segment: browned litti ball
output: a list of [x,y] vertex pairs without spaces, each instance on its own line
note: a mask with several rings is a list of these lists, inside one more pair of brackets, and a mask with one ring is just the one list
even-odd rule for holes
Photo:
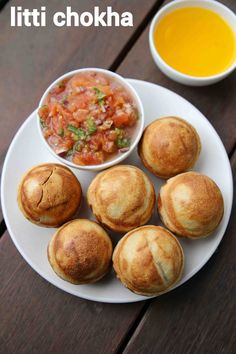
[[155,202],[155,191],[152,183],[144,172],[135,166],[127,165],[119,165],[98,173],[91,183],[88,189],[87,196],[88,203],[97,219],[100,222],[105,226],[110,229],[117,232],[126,232],[144,224],[150,219],[154,210]]
[[127,233],[118,243],[113,254],[113,266],[117,276],[126,287],[137,294],[148,296],[158,295],[167,291],[175,285],[181,277],[184,265],[184,256],[182,248],[176,237],[167,230],[162,227],[151,225],[147,225],[138,228]]
[[160,216],[165,226],[177,235],[189,238],[196,239],[208,236],[217,228],[223,216],[224,210],[224,205],[222,193],[214,181],[207,176],[196,172],[186,172],[168,180],[166,184],[161,187],[158,199],[158,208]]
[[138,152],[145,167],[158,177],[165,179],[186,171],[192,168],[195,164],[200,154],[201,146],[199,135],[193,126],[183,119],[176,117],[162,117],[164,118],[157,119],[145,128],[143,135],[139,143]]
[[72,171],[63,165],[52,163],[45,163],[31,168],[22,178],[18,188],[18,194],[17,199],[19,207],[26,218],[32,222],[40,226],[53,227],[59,226],[71,219],[80,207],[82,196],[82,192],[80,183]]
[[65,224],[58,229],[49,243],[48,248],[48,259],[53,269],[58,276],[67,281],[76,284],[83,284],[96,282],[106,274],[110,266],[112,254],[112,243],[106,231],[97,223],[86,219],[76,219]]

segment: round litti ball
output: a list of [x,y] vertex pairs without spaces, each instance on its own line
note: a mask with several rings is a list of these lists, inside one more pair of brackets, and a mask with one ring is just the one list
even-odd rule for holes
[[186,171],[192,168],[196,162],[200,154],[201,146],[199,135],[193,126],[183,119],[176,117],[165,117],[156,120],[146,127],[139,143],[138,150],[141,159],[146,168],[158,177],[166,179],[173,176]]
[[46,163],[31,168],[22,178],[18,188],[18,194],[17,199],[19,207],[26,218],[32,222],[40,226],[53,227],[59,226],[72,218],[79,208],[82,200],[82,192],[80,184],[78,180],[71,170],[63,165],[52,163]]
[[165,226],[177,235],[189,238],[196,239],[208,236],[217,228],[223,216],[224,210],[224,205],[222,193],[214,181],[207,176],[196,172],[187,172],[169,179],[165,185],[161,187],[158,199],[158,208],[160,216]]
[[181,277],[184,265],[184,256],[182,248],[176,237],[167,230],[160,226],[147,225],[138,228],[127,233],[118,243],[113,254],[113,266],[117,276],[126,287],[135,293],[146,296],[151,296],[158,295],[167,291],[175,285]]
[[99,225],[95,222],[85,219],[77,219],[69,222],[59,228],[49,243],[48,248],[48,259],[53,269],[58,276],[67,281],[76,284],[94,283],[100,279],[108,272],[111,261],[112,253],[112,243],[106,231]]
[[144,172],[138,168],[130,165],[119,165],[108,169],[98,174],[91,183],[88,189],[87,197],[88,203],[98,221],[111,230],[118,232],[126,232],[144,224],[150,219],[154,210],[156,197],[154,187],[152,183]]

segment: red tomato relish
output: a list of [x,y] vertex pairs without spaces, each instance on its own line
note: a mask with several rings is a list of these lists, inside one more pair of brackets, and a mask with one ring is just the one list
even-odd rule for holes
[[116,80],[102,73],[92,72],[81,72],[68,79],[62,81],[52,89],[46,98],[45,103],[39,110],[40,121],[44,137],[55,153],[63,157],[68,158],[74,163],[80,165],[95,165],[100,164],[111,158],[114,154],[127,151],[130,145],[133,131],[138,119],[138,111],[134,100],[129,92]]

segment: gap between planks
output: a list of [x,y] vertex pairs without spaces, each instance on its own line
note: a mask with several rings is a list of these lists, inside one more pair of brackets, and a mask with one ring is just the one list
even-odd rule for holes
[[147,16],[141,21],[139,25],[131,36],[118,55],[111,65],[110,64],[109,70],[114,71],[116,71],[129,52],[131,50],[138,39],[144,31],[156,13],[164,2],[164,0],[157,0],[151,8],[147,14]]
[[141,309],[138,315],[134,320],[134,321],[121,342],[116,352],[116,354],[120,354],[124,353],[124,351],[129,343],[129,342],[133,336],[136,330],[140,324],[146,312],[151,304],[155,298],[151,299],[148,299],[146,300],[144,305]]

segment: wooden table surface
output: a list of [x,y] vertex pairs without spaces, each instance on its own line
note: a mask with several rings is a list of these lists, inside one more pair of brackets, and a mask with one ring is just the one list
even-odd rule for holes
[[[236,353],[236,256],[236,222],[233,213],[225,235],[217,251],[199,273],[186,283],[170,293],[154,299],[132,304],[110,304],[98,303],[77,298],[56,288],[34,272],[17,251],[10,238],[0,212],[0,354],[18,353],[96,353],[194,353],[201,354]],[[77,12],[90,11],[98,4],[102,10],[111,5],[117,12],[132,11],[134,18],[134,27],[121,28],[68,27],[58,28],[54,26],[43,28],[10,28],[10,7],[19,5],[29,8],[38,8],[46,3],[42,0],[0,1],[0,98],[1,114],[0,165],[1,167],[8,147],[14,135],[24,120],[35,108],[42,93],[51,81],[67,71],[81,67],[101,67],[110,69],[128,77],[150,81],[166,87],[183,96],[203,112],[220,135],[229,156],[234,176],[236,172],[236,72],[220,83],[210,87],[200,88],[192,88],[178,84],[165,77],[154,64],[149,51],[148,40],[149,25],[153,16],[165,1],[145,0],[106,0],[97,2],[90,0],[51,0],[47,2],[47,12],[52,14],[56,11],[64,10],[69,4]],[[236,0],[224,0],[223,2],[236,12]]]

